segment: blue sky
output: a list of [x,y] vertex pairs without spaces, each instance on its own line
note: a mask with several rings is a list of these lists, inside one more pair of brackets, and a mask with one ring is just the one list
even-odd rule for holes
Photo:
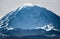
[[59,5],[60,1],[60,0],[0,0],[0,18],[1,18],[9,12],[19,7],[20,6],[24,5],[26,2],[28,4],[29,3],[38,5],[46,8],[52,11],[58,15],[60,16],[60,3]]

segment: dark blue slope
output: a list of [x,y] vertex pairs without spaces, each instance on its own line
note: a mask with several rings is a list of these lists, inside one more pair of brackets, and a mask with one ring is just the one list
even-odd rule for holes
[[[60,29],[59,26],[60,28],[60,17],[58,16],[52,12],[42,7],[34,6],[26,6],[28,7],[23,7],[20,11],[20,7],[16,10],[9,13],[8,16],[7,15],[1,19],[7,21],[8,20],[9,20],[8,25],[9,26],[15,28],[28,29],[32,29],[38,27],[39,27],[47,25],[52,24],[55,28]],[[7,18],[9,19],[5,20],[7,17],[9,17]],[[12,13],[11,15],[9,14]],[[6,18],[5,18],[5,17],[6,17]]]

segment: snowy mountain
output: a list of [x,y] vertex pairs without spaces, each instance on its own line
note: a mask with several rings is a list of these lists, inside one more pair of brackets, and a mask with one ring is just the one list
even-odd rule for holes
[[[28,7],[23,7],[21,10],[20,7],[16,10],[11,12],[1,19],[6,21],[3,22],[7,21],[8,22],[8,26],[15,28],[20,28],[25,29],[23,28],[28,29],[26,28],[31,29],[32,29],[38,26],[38,27],[43,26],[50,24],[52,24],[52,25],[56,27],[54,28],[59,28],[60,24],[60,17],[57,16],[57,15],[50,11],[42,7],[36,6],[26,6]],[[7,23],[6,22],[6,24],[7,24]],[[33,26],[33,27],[32,28],[32,26]]]
[[[1,31],[2,33],[8,35],[6,36],[10,36],[19,37],[24,36],[37,35],[41,35],[50,37],[53,36],[57,36],[55,35],[60,36],[60,17],[53,13],[52,11],[48,10],[45,8],[34,5],[35,6],[31,6],[21,7],[23,8],[19,7],[17,7],[19,8],[10,12],[0,20],[0,31],[1,29],[0,33]],[[3,30],[2,31],[2,29],[3,29]]]

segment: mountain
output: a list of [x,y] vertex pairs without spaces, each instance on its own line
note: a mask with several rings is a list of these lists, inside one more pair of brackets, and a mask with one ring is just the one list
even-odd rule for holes
[[[45,8],[37,6],[25,6],[27,7],[23,7],[21,10],[20,7],[14,11],[12,11],[2,18],[3,23],[5,24],[5,23],[9,26],[15,28],[28,29],[32,29],[38,27],[40,27],[51,24],[51,26],[54,26],[54,28],[59,29],[60,29],[59,26],[60,28],[60,17],[55,14],[54,13],[50,11]],[[5,20],[5,21],[4,22],[4,20]],[[7,22],[8,22],[8,23],[7,24]]]
[[[7,37],[10,38],[11,37],[13,38],[13,37],[16,37],[16,38],[21,38],[21,39],[26,36],[27,38],[26,39],[29,37],[29,38],[32,37],[32,39],[35,39],[35,36],[36,36],[36,38],[38,37],[40,39],[39,37],[47,37],[47,39],[51,37],[55,37],[55,36],[59,38],[60,35],[60,17],[53,13],[52,11],[48,10],[47,9],[39,6],[34,5],[34,6],[26,6],[26,7],[23,7],[21,8],[21,7],[19,7],[17,9],[10,12],[6,15],[0,20],[0,37],[4,38],[3,37]],[[41,38],[41,39],[44,39],[44,38]],[[34,38],[33,38],[34,37]]]

